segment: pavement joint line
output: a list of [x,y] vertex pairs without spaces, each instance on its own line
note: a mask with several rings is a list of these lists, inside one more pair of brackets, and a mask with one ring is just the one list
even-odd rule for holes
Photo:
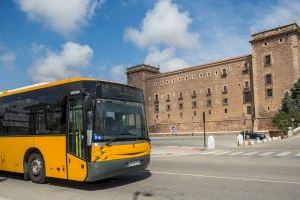
[[202,155],[208,155],[213,154],[218,152],[222,152],[220,151],[211,151],[207,152],[199,153]]
[[295,157],[300,157],[300,152],[296,154]]
[[267,156],[273,154],[275,152],[266,152],[264,153],[258,155],[260,156]]
[[245,152],[240,151],[239,152],[235,152],[228,155],[238,155],[243,153]]
[[199,174],[194,174],[182,173],[170,172],[156,171],[152,171],[150,172],[156,174],[173,175],[186,176],[197,177],[206,178],[223,179],[233,180],[248,181],[259,182],[276,183],[293,184],[300,185],[300,182],[298,181],[287,181],[281,180],[263,179],[259,179],[242,177],[238,177],[220,176],[209,175]]
[[242,154],[248,156],[253,155],[258,153],[260,152],[255,151],[253,152]]
[[222,155],[232,152],[230,151],[222,151],[224,152],[218,152],[214,154],[216,155]]
[[286,156],[292,152],[288,151],[287,152],[283,152],[276,155],[276,156],[283,157],[281,156]]
[[197,153],[188,153],[184,154],[165,154],[155,155],[151,155],[151,158],[168,157],[182,156],[197,155],[199,154]]

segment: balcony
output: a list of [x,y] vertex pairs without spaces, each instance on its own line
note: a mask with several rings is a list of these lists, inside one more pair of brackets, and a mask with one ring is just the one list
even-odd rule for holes
[[159,100],[155,100],[154,103],[155,104],[159,104]]
[[166,102],[170,102],[170,99],[166,99]]
[[211,93],[207,93],[206,96],[208,97],[212,95]]
[[226,90],[222,91],[222,94],[227,94],[228,92],[229,91]]
[[183,100],[183,97],[179,97],[178,100],[181,101]]
[[198,96],[195,95],[192,95],[191,98],[194,99]]

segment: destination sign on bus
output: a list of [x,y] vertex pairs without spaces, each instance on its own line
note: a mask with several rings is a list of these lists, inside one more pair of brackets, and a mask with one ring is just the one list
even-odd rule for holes
[[[126,100],[137,102],[143,102],[143,94],[142,90],[124,85],[111,83],[101,83],[100,86],[100,91],[101,98],[117,99]],[[99,91],[99,89],[97,89],[97,94]]]

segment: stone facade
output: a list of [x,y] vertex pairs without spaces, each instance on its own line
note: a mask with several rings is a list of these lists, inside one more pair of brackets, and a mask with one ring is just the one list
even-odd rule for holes
[[203,132],[203,114],[205,111],[206,119],[206,127],[209,132],[228,132],[239,131],[245,129],[249,130],[253,129],[259,131],[272,129],[271,119],[280,107],[281,102],[284,92],[290,89],[295,81],[299,79],[300,69],[299,65],[300,59],[299,42],[300,30],[296,23],[284,26],[258,33],[252,35],[251,43],[252,47],[252,54],[237,57],[202,65],[164,73],[160,73],[158,68],[147,65],[138,65],[127,69],[127,76],[128,84],[143,88],[145,96],[145,106],[149,130],[153,133],[158,132],[160,133],[169,132],[173,126],[180,132],[193,133]]

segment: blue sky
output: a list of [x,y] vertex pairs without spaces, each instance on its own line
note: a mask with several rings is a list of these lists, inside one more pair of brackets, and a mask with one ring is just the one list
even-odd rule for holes
[[168,71],[225,58],[251,53],[249,42],[251,33],[300,20],[300,1],[292,0],[283,0],[279,1],[271,0],[245,0],[241,1],[235,0],[140,0],[50,0],[0,0],[0,91],[20,87],[34,83],[54,80],[72,76],[86,76],[123,82],[127,81],[124,74],[126,67],[142,63],[160,66],[161,71]]

